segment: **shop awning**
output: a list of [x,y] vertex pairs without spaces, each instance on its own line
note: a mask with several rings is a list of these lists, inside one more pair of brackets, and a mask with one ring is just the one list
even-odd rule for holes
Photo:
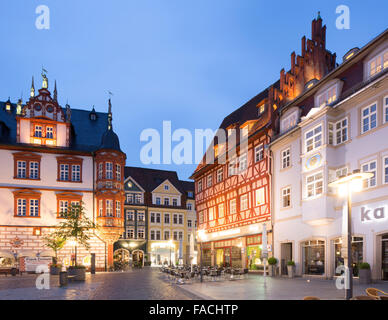
[[18,252],[18,258],[23,257],[36,257],[36,253],[32,251],[20,251],[22,252]]
[[42,257],[55,257],[55,254],[53,250],[46,250],[41,252],[40,252],[39,256]]
[[9,251],[0,251],[0,257],[3,258],[8,258],[15,259],[15,257],[13,253]]

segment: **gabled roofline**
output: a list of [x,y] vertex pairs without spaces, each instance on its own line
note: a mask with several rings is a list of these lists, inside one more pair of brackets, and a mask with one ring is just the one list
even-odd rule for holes
[[166,181],[170,183],[181,196],[182,194],[177,188],[169,179],[165,179],[165,180],[155,187],[151,192],[151,193],[156,192],[154,191],[162,185],[162,184],[166,183]]
[[146,192],[143,188],[135,179],[130,176],[129,175],[126,179],[125,177],[124,184],[128,182],[129,178],[130,179],[134,182],[135,182],[135,184],[142,190],[140,191]]

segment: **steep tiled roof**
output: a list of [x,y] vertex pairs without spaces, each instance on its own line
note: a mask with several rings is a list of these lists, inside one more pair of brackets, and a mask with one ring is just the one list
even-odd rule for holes
[[[71,109],[71,142],[69,148],[56,148],[59,149],[66,149],[70,150],[91,152],[96,150],[100,147],[103,135],[107,130],[108,122],[108,114],[106,113],[96,112],[96,120],[91,120],[89,110]],[[0,144],[15,145],[16,143],[17,128],[16,115],[16,105],[11,103],[11,112],[5,111],[5,102],[0,102],[0,124],[1,128],[0,139]]]
[[140,184],[143,189],[147,192],[151,192],[162,183],[167,179],[183,194],[186,192],[184,185],[180,181],[176,172],[174,171],[161,170],[155,169],[135,167],[125,167],[125,178],[129,177],[129,176],[133,178],[136,182]]

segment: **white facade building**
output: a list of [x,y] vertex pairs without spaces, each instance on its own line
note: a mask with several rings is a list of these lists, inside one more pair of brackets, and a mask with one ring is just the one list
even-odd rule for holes
[[345,56],[342,64],[287,105],[281,110],[280,125],[280,133],[271,144],[273,160],[273,213],[275,248],[275,256],[280,260],[280,270],[283,275],[287,272],[286,261],[293,260],[296,264],[296,273],[300,275],[313,275],[330,278],[336,275],[336,267],[343,264],[343,249],[342,240],[344,223],[343,214],[345,199],[338,196],[337,191],[327,187],[329,183],[357,169],[373,173],[374,177],[365,181],[361,192],[353,194],[352,224],[354,273],[357,277],[357,263],[368,262],[371,266],[373,278],[388,280],[388,72],[388,32],[384,32],[361,49],[353,49]]

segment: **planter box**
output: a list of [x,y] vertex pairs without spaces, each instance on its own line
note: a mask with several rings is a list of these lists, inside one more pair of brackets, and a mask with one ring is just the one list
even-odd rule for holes
[[290,278],[294,278],[295,274],[295,266],[287,266],[288,276]]
[[360,269],[359,272],[359,283],[362,284],[367,284],[371,283],[371,270],[369,269]]
[[59,274],[61,270],[61,268],[57,267],[50,266],[50,275],[59,275]]
[[75,276],[74,279],[76,281],[85,281],[86,271],[86,269],[84,268],[69,268],[68,271],[68,275],[71,276]]
[[271,277],[275,277],[276,275],[276,265],[269,265],[268,268],[268,275]]

